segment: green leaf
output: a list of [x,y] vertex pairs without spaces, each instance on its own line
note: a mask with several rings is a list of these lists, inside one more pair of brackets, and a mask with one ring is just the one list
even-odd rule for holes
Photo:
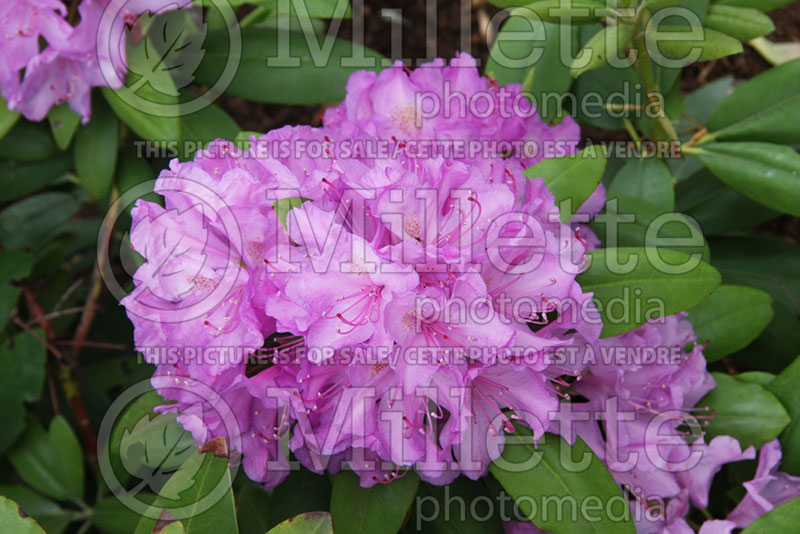
[[[542,22],[540,27],[534,22],[522,17],[509,17],[498,34],[492,46],[484,71],[488,76],[496,79],[501,86],[510,83],[524,84],[524,90],[530,94],[542,119],[547,122],[558,119],[564,114],[560,99],[556,100],[554,96],[562,96],[570,90],[573,80],[569,73],[569,66],[564,64],[561,59],[561,52],[565,44],[569,44],[574,49],[577,45],[578,28],[574,26],[565,26],[553,23]],[[561,43],[561,36],[568,32],[571,42]],[[543,32],[535,31],[542,27]]]
[[725,283],[732,284],[748,285],[762,289],[767,292],[777,301],[782,302],[793,310],[795,315],[800,314],[800,259],[800,249],[773,238],[755,237],[729,237],[714,239],[711,244],[713,263],[723,274]]
[[[271,526],[268,519],[268,514],[271,509],[270,504],[270,495],[268,491],[264,489],[263,485],[247,480],[242,484],[237,486],[235,493],[235,499],[237,511],[237,518],[240,534],[263,534],[268,531]],[[303,501],[306,499],[295,499],[295,501]]]
[[[522,433],[519,429],[513,436],[515,443],[506,443],[501,458],[490,464],[490,471],[512,498],[516,500],[521,511],[539,528],[555,534],[590,533],[634,533],[635,529],[627,505],[617,484],[606,467],[580,437],[576,438],[574,445],[570,446],[562,437],[548,433],[534,446],[529,432]],[[568,499],[577,509],[594,501],[593,514],[578,513],[566,520],[559,514],[546,513],[544,508],[552,498]],[[609,518],[611,508],[618,519]],[[532,509],[531,500],[540,506]],[[613,505],[612,499],[619,502],[618,506]],[[533,464],[525,469],[524,464]]]
[[742,84],[713,111],[707,125],[710,133],[706,138],[724,141],[753,140],[788,144],[800,142],[800,123],[797,119],[800,114],[800,95],[795,88],[796,80],[800,79],[800,59],[770,69],[750,80]]
[[[146,140],[164,142],[175,141],[181,139],[181,129],[179,117],[160,116],[153,106],[149,106],[138,101],[136,105],[131,105],[125,98],[126,88],[115,90],[103,86],[101,90],[106,100],[119,119],[132,129],[137,135]],[[163,104],[170,103],[177,105],[177,101],[169,102],[164,102],[166,99],[163,94],[155,92],[148,84],[135,92],[138,96],[149,101]]]
[[772,320],[774,313],[772,309],[772,298],[764,291],[744,286],[721,285],[709,298],[690,310],[688,318],[692,324],[697,335],[697,342],[701,344],[708,343],[703,352],[706,359],[710,364],[746,347],[759,336]]
[[731,376],[738,381],[746,383],[753,383],[759,385],[768,389],[769,384],[773,382],[776,377],[774,374],[760,371],[750,371]]
[[[633,68],[618,69],[608,65],[585,73],[578,78],[573,87],[576,101],[580,103],[573,111],[577,120],[603,129],[622,129],[624,125],[622,117],[633,120],[641,111],[606,109],[602,106],[608,103],[620,104],[629,103],[647,106],[647,98],[643,90],[638,76]],[[581,36],[588,32],[589,27],[583,27],[581,31]],[[598,24],[595,31],[600,30]]]
[[597,22],[611,13],[604,2],[593,0],[539,0],[511,10],[510,15],[539,19],[547,22],[562,23],[562,17],[570,17],[571,24],[585,24]]
[[[23,403],[38,400],[41,395],[42,387],[44,382],[46,353],[43,344],[27,332],[21,332],[0,348],[0,404],[3,408],[0,424],[4,430],[0,435],[0,451],[6,450],[25,428]],[[36,335],[43,336],[42,332],[37,330]],[[4,264],[0,269],[7,269]]]
[[[703,27],[699,33],[695,30],[687,31],[687,27],[679,26],[661,26],[657,27],[658,35],[652,32],[646,32],[645,37],[648,51],[656,63],[663,58],[675,61],[680,61],[685,65],[700,61],[707,61],[743,52],[742,43],[731,36]],[[668,38],[664,34],[669,34]]]
[[795,312],[780,301],[773,301],[773,307],[776,314],[760,337],[746,348],[732,356],[734,360],[750,368],[777,373],[781,372],[800,352],[800,323]]
[[0,496],[0,523],[7,532],[13,532],[13,534],[47,534],[32,517],[23,517],[20,511],[19,505],[13,501],[3,496]]
[[[231,95],[260,102],[269,102],[294,105],[305,105],[339,101],[344,98],[347,79],[356,70],[378,70],[383,56],[365,47],[345,40],[329,37],[331,45],[330,54],[321,53],[313,54],[305,35],[301,32],[290,32],[255,27],[242,29],[242,51],[238,68],[226,92]],[[209,36],[205,43],[207,50],[196,75],[200,83],[213,84],[220,77],[229,59],[229,46],[225,37],[227,32],[209,32]],[[363,54],[367,63],[356,66],[343,66],[346,58],[359,58]],[[281,51],[279,44],[284,38],[287,42]],[[315,45],[324,47],[325,43]]]
[[604,148],[599,145],[591,145],[574,155],[545,159],[525,170],[524,175],[530,178],[544,178],[546,185],[554,195],[556,204],[561,210],[561,222],[568,222],[595,189],[602,178],[606,164],[606,154]]
[[[65,444],[59,440],[68,435],[60,422],[55,417],[47,433],[37,421],[31,421],[25,432],[9,451],[8,456],[18,475],[26,482],[42,493],[57,500],[78,502],[83,498],[83,465],[82,460],[76,465],[64,465],[63,460],[68,457],[73,459],[76,454],[74,443]],[[70,476],[76,476],[80,469],[81,480],[66,480]],[[67,447],[67,453],[58,449]],[[76,453],[80,455],[80,445]]]
[[15,306],[22,290],[12,282],[23,279],[28,276],[33,263],[33,259],[31,255],[25,252],[19,251],[0,251],[0,329],[3,329],[9,320],[13,309]]
[[369,488],[362,488],[359,483],[359,477],[351,471],[342,471],[332,477],[332,491],[330,509],[336,534],[395,534],[401,527],[414,498],[419,484],[419,478],[415,472],[409,471],[406,475],[387,484],[377,484]]
[[230,115],[218,106],[212,104],[199,111],[186,115],[181,116],[181,132],[184,145],[178,157],[185,159],[191,159],[196,150],[202,149],[210,142],[216,139],[224,139],[232,141],[236,138],[241,129]]
[[716,178],[710,171],[704,169],[677,185],[676,194],[676,209],[694,218],[703,230],[704,235],[715,235],[737,230],[748,229],[778,217],[779,213],[760,204],[732,189]]
[[[306,469],[292,470],[288,476],[278,487],[273,490],[267,515],[267,527],[271,528],[289,518],[303,513],[315,511],[328,510],[330,506],[331,494],[331,485],[327,476],[316,474]],[[302,500],[297,500],[296,495],[304,495]]]
[[712,5],[705,21],[705,27],[720,31],[741,41],[746,41],[769,34],[775,30],[774,24],[768,16],[756,9],[721,5]]
[[2,139],[13,127],[21,116],[17,111],[8,109],[8,105],[5,99],[0,96],[0,139]]
[[26,198],[6,208],[0,214],[0,242],[8,249],[18,249],[30,247],[41,244],[47,237],[70,219],[81,208],[78,202],[71,194],[59,192],[47,192]]
[[610,193],[616,193],[646,201],[666,211],[673,211],[675,207],[675,195],[672,178],[669,169],[663,161],[652,158],[641,158],[629,161],[621,168],[612,181],[608,189]]
[[696,149],[696,154],[705,166],[721,180],[744,195],[753,199],[766,206],[782,212],[800,216],[800,155],[789,147],[764,143],[748,142],[716,143],[705,145],[701,148]]
[[[112,496],[102,500],[93,508],[92,519],[93,524],[107,534],[129,534],[135,530],[137,525],[142,517],[120,501]],[[154,494],[151,496],[140,493],[136,495],[136,499],[143,502],[147,501],[152,502],[155,498]]]
[[24,486],[1,485],[0,490],[0,495],[7,497],[17,503],[22,511],[28,516],[32,517],[48,534],[60,534],[64,531],[73,513],[62,508],[55,502]]
[[800,496],[779,506],[757,519],[741,532],[741,534],[773,534],[779,532],[790,532],[795,529],[800,522]]
[[62,154],[50,159],[33,162],[29,162],[14,160],[7,160],[0,162],[3,168],[3,172],[0,176],[0,202],[5,202],[29,195],[52,183],[72,169],[73,161],[71,154]]
[[790,417],[778,399],[766,389],[758,384],[741,382],[724,373],[711,373],[717,384],[714,389],[698,402],[697,406],[708,406],[714,413],[706,430],[706,440],[710,442],[715,436],[728,435],[738,439],[743,449],[752,445],[758,448],[765,443],[775,439],[790,422]]
[[[719,272],[705,262],[690,259],[686,254],[671,249],[617,248],[590,251],[591,263],[589,269],[577,277],[583,292],[593,292],[603,320],[603,338],[633,330],[651,318],[670,315],[692,308],[710,296],[720,283],[721,279]],[[663,272],[668,269],[679,271],[674,273]],[[641,307],[642,312],[636,312],[636,304]],[[663,263],[663,265],[653,265],[654,261]],[[687,272],[683,272],[689,267],[693,267]]]
[[[446,486],[439,486],[421,482],[417,494],[408,524],[419,528],[426,534],[503,534],[503,524],[501,520],[501,514],[495,513],[488,517],[489,512],[493,511],[494,503],[485,507],[480,502],[504,502],[492,499],[481,481],[473,481],[462,476]],[[470,506],[473,502],[477,513],[468,513],[464,508],[464,503]],[[491,505],[492,510],[485,510]]]
[[[238,534],[232,488],[231,474],[228,465],[228,449],[224,438],[219,437],[213,439],[188,459],[160,490],[153,504],[148,511],[148,516],[163,517],[167,514],[181,522],[187,534]],[[134,534],[151,534],[157,521],[148,517],[143,517]]]
[[784,431],[781,436],[781,444],[784,451],[788,451],[782,458],[781,470],[795,475],[800,475],[800,456],[796,453],[800,448],[800,356],[765,387],[779,399],[791,417],[791,421]]
[[254,135],[257,137],[261,137],[263,134],[259,132],[249,131],[241,131],[235,136],[234,141],[235,145],[242,150],[250,150],[250,137]]
[[668,248],[689,255],[699,254],[706,262],[710,256],[709,248],[696,222],[682,214],[669,211],[639,199],[609,192],[605,210],[590,223],[590,227],[607,247],[651,247]]
[[66,150],[69,146],[74,136],[81,121],[81,116],[70,108],[68,104],[65,103],[51,108],[47,116],[53,136],[58,147],[62,150]]
[[[629,47],[633,33],[633,27],[625,24],[618,24],[606,27],[592,37],[574,60],[570,68],[571,75],[576,78],[583,73],[609,64],[609,58],[621,61],[623,52]],[[584,60],[588,54],[589,61]]]
[[714,4],[753,8],[765,12],[772,11],[789,4],[795,0],[714,0]]
[[63,416],[57,415],[50,421],[49,438],[54,450],[56,460],[64,477],[63,482],[68,494],[75,500],[81,500],[84,494],[84,464],[82,446],[72,428]]
[[281,523],[269,531],[268,534],[333,534],[333,526],[331,516],[328,512],[308,512],[303,514],[293,517]]
[[25,121],[19,121],[0,141],[0,158],[16,159],[23,161],[38,161],[55,157],[59,152],[48,126],[42,123]]
[[75,136],[74,157],[75,170],[82,188],[95,200],[103,199],[108,193],[112,184],[116,165],[119,139],[119,122],[116,116],[112,113],[101,99],[97,98],[93,103],[93,113],[92,120],[86,125],[79,128]]
[[[194,451],[194,442],[192,436],[177,422],[175,413],[154,413],[155,407],[167,404],[161,396],[154,391],[149,391],[139,397],[128,406],[112,429],[107,450],[112,469],[124,479],[131,474],[143,480],[154,491],[158,490],[180,467]],[[107,452],[105,447],[100,454]]]

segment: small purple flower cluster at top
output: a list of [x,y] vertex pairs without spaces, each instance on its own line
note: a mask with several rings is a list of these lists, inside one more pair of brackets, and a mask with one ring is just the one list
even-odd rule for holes
[[[580,129],[569,117],[549,126],[534,115],[515,117],[464,115],[419,118],[415,94],[442,94],[445,85],[468,96],[479,92],[511,99],[523,89],[515,84],[502,90],[478,72],[474,58],[462,53],[447,65],[440,59],[411,71],[398,64],[379,73],[357,71],[349,80],[345,102],[324,112],[324,127],[285,127],[251,139],[246,151],[227,141],[216,141],[188,162],[173,161],[154,187],[164,205],[139,200],[132,212],[131,247],[146,259],[134,276],[135,290],[122,301],[135,327],[135,346],[148,355],[152,347],[251,348],[254,357],[211,364],[193,359],[156,363],[155,385],[198,442],[224,435],[241,455],[247,476],[271,488],[288,476],[289,453],[314,472],[354,469],[364,486],[390,482],[412,468],[425,481],[445,485],[461,475],[477,480],[502,451],[504,436],[524,426],[537,441],[547,432],[559,433],[570,442],[578,435],[604,460],[620,484],[632,489],[632,508],[647,507],[650,498],[663,498],[669,504],[656,519],[640,523],[640,532],[691,532],[684,519],[690,506],[706,507],[711,480],[723,464],[756,456],[752,448],[742,451],[737,440],[723,435],[706,444],[701,433],[693,443],[680,439],[697,401],[715,385],[689,322],[681,315],[654,321],[626,334],[600,340],[601,325],[574,309],[592,310],[591,294],[583,292],[575,277],[597,239],[587,227],[562,220],[545,180],[522,175],[536,160],[518,154],[457,158],[413,158],[401,150],[411,140],[559,140],[576,152]],[[679,363],[554,363],[547,358],[499,361],[488,348],[523,346],[543,351],[555,347],[690,347]],[[730,519],[738,527],[799,492],[800,480],[774,473],[780,453],[775,442],[765,446],[757,478],[747,486],[748,497]],[[396,142],[397,158],[286,157],[267,152],[278,141],[317,142],[332,154],[339,139]],[[609,398],[634,417],[620,418],[617,431],[585,413],[606,413]],[[577,212],[589,216],[598,212],[606,198],[601,185]],[[646,427],[662,412],[676,413],[660,424],[655,456]],[[693,469],[679,473],[671,466],[696,450],[703,456]],[[457,302],[469,302],[470,312],[450,318],[438,313]],[[435,357],[426,360],[390,357],[423,347]],[[368,362],[344,357],[355,347],[377,356]],[[569,425],[555,416],[565,404],[576,414]],[[527,308],[512,314],[504,303],[525,300]],[[233,425],[219,412],[223,402],[236,417]],[[211,388],[219,398],[198,394],[197,382]],[[639,453],[636,465],[618,465],[631,453]],[[283,220],[279,206],[293,206]]]
[[126,25],[132,26],[140,14],[147,12],[156,13],[190,5],[192,0],[82,0],[74,13],[69,13],[66,4],[58,0],[15,0],[0,2],[0,92],[10,108],[17,110],[29,120],[38,121],[46,117],[51,107],[66,103],[88,123],[91,113],[91,88],[102,86],[117,88],[122,86],[126,72]]

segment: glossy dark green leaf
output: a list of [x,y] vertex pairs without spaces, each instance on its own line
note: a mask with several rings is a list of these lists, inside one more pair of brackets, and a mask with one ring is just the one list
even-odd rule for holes
[[682,214],[663,209],[643,200],[609,192],[605,210],[589,225],[607,247],[656,247],[669,248],[690,255],[698,254],[707,262],[710,256],[709,249],[696,222]]
[[533,99],[540,117],[546,121],[556,120],[564,114],[559,97],[567,93],[573,82],[568,66],[561,59],[561,52],[563,48],[562,37],[565,32],[569,32],[569,43],[573,48],[577,47],[578,28],[574,26],[569,27],[553,23],[542,22],[541,26],[523,17],[510,17],[503,26],[493,44],[485,68],[485,74],[496,79],[501,86],[510,83],[521,83]]
[[574,60],[570,68],[570,74],[574,77],[578,77],[583,73],[609,64],[609,60],[621,61],[624,56],[623,52],[629,47],[633,32],[633,27],[625,24],[617,24],[603,29],[593,36]]
[[65,103],[51,108],[47,116],[53,136],[58,147],[62,150],[66,150],[69,146],[81,122],[81,116],[72,110],[67,103]]
[[[242,43],[241,56],[237,70],[226,92],[232,95],[256,101],[300,105],[341,101],[345,95],[345,86],[350,74],[357,70],[378,70],[383,56],[369,49],[342,39],[334,39],[330,54],[318,53],[314,55],[304,34],[300,32],[284,32],[263,28],[246,28],[241,31]],[[203,60],[196,74],[200,83],[213,84],[220,77],[229,59],[230,52],[226,37],[211,31],[205,42],[206,48]],[[344,58],[361,57],[362,53],[367,63],[356,66],[343,66]],[[279,50],[280,39],[287,39],[283,50]],[[292,66],[285,63],[297,63]]]
[[135,92],[142,100],[129,100],[125,93],[126,89],[113,90],[105,87],[101,89],[104,97],[116,115],[139,136],[148,141],[165,142],[173,142],[181,139],[181,125],[178,117],[166,116],[154,105],[148,103],[173,105],[177,107],[177,100],[154,90],[151,86],[145,85]]
[[714,389],[698,402],[698,406],[707,406],[714,412],[709,425],[705,429],[707,442],[719,435],[728,435],[738,439],[743,449],[752,445],[758,448],[765,443],[776,438],[790,422],[790,417],[776,396],[758,384],[741,382],[724,373],[712,373],[717,384]]
[[96,98],[93,103],[92,119],[89,123],[79,128],[75,136],[75,142],[73,150],[75,170],[82,188],[95,200],[100,200],[108,194],[112,184],[116,166],[119,138],[119,121],[102,99]]
[[548,22],[561,23],[564,17],[569,17],[572,24],[587,24],[597,22],[607,15],[609,11],[604,2],[596,0],[537,0],[511,10],[512,15],[527,17]]
[[[710,296],[720,283],[721,277],[718,271],[705,262],[690,259],[686,254],[671,249],[609,248],[590,252],[591,263],[589,269],[577,277],[583,291],[593,293],[603,319],[603,338],[634,330],[649,318],[671,315],[692,308]],[[640,307],[641,312],[636,312],[636,305]],[[676,273],[664,272],[668,268]]]
[[63,482],[70,496],[76,500],[83,499],[85,482],[83,452],[81,443],[69,423],[63,416],[57,415],[51,420],[48,435],[54,451],[55,459],[59,465],[63,476]]
[[739,53],[743,50],[741,42],[730,36],[720,32],[704,28],[699,36],[680,26],[665,26],[661,25],[657,29],[661,35],[657,37],[652,34],[647,33],[645,37],[648,43],[649,53],[654,57],[654,61],[658,63],[660,57],[675,61],[679,61],[686,65],[699,61],[707,61]]
[[731,376],[738,381],[748,383],[754,383],[766,388],[769,384],[773,382],[776,377],[774,374],[760,371],[749,371]]
[[726,5],[758,9],[763,12],[769,12],[789,4],[795,0],[715,0],[714,3],[720,5]]
[[563,223],[569,221],[575,212],[589,197],[596,188],[602,178],[606,164],[606,157],[605,150],[599,145],[590,145],[576,155],[545,159],[535,164],[524,171],[524,175],[530,178],[544,178],[547,187],[554,195],[556,204],[561,210],[560,216]]
[[784,454],[781,465],[781,470],[796,475],[800,475],[800,456],[796,453],[800,448],[800,356],[765,387],[778,398],[791,417],[791,421],[782,434],[781,439],[782,450],[789,452]]
[[19,505],[10,499],[0,495],[0,523],[7,532],[12,532],[15,534],[45,534],[45,532],[37,522],[31,517],[23,517],[20,513]]
[[792,309],[795,315],[800,314],[800,253],[800,249],[775,238],[755,237],[722,237],[711,240],[712,262],[722,273],[726,284],[748,285],[762,289],[771,294],[774,299],[783,303]]
[[[560,436],[548,433],[534,447],[530,434],[519,429],[512,437],[528,439],[506,444],[501,458],[490,464],[490,471],[513,499],[517,500],[520,510],[541,529],[556,534],[612,533],[616,534],[635,533],[635,528],[621,490],[604,464],[578,436],[572,447]],[[545,513],[543,509],[551,498],[567,499],[578,507],[590,501],[594,502],[591,514],[578,513],[567,520],[560,514]],[[531,505],[531,501],[537,504],[536,510]]]
[[800,142],[800,123],[797,119],[800,114],[800,95],[795,88],[796,80],[800,78],[800,58],[771,69],[742,84],[714,110],[708,122],[709,135],[708,139],[723,141],[740,141],[749,140],[789,144]]
[[237,511],[237,518],[240,534],[263,534],[269,530],[270,526],[268,515],[270,510],[270,493],[260,484],[247,480],[244,483],[238,486],[235,491],[235,499]]
[[71,194],[59,192],[47,192],[26,198],[4,209],[0,214],[0,241],[6,249],[19,249],[41,244],[47,236],[54,232],[71,218],[81,208],[79,203]]
[[417,494],[408,523],[410,530],[427,534],[503,534],[503,524],[495,507],[497,502],[491,498],[481,481],[473,481],[462,476],[446,486],[439,486],[421,482]]
[[678,184],[676,191],[676,209],[694,218],[703,230],[704,235],[716,235],[737,230],[745,230],[778,217],[779,213],[743,195],[720,181],[708,169],[704,169]]
[[241,130],[232,117],[218,106],[212,104],[199,111],[181,117],[181,130],[184,146],[182,152],[178,155],[183,159],[191,159],[195,151],[203,148],[212,140],[219,139],[234,140]]
[[[18,334],[0,347],[0,402],[4,408],[0,416],[0,423],[4,431],[0,434],[0,451],[6,450],[22,432],[25,427],[25,412],[23,402],[31,402],[39,399],[44,381],[46,352],[41,342],[25,331]],[[37,335],[42,336],[42,331],[34,330]]]
[[71,170],[73,166],[73,159],[71,154],[62,154],[53,158],[34,162],[28,162],[16,160],[7,160],[0,162],[3,167],[3,172],[0,176],[0,202],[5,202],[29,195],[54,182],[60,177]]
[[290,518],[271,529],[267,534],[333,534],[333,527],[331,514],[324,512],[309,512]]
[[616,193],[646,201],[666,211],[673,211],[675,207],[675,195],[672,177],[667,166],[663,161],[653,158],[629,160],[615,176],[609,187],[609,192]]
[[573,88],[578,106],[573,113],[577,120],[605,129],[622,129],[624,125],[621,116],[633,120],[641,112],[632,110],[606,109],[604,105],[629,103],[647,107],[648,101],[638,76],[633,68],[619,69],[608,65],[582,74],[576,81]]
[[[291,517],[307,512],[327,510],[330,506],[331,492],[331,485],[327,476],[314,473],[306,469],[298,469],[290,472],[288,477],[272,492],[267,518],[268,527],[272,527]],[[304,499],[298,500],[296,495],[304,495]]]
[[[76,449],[75,443],[64,444],[59,440],[70,434],[55,420],[51,424],[49,432],[44,430],[36,420],[29,422],[25,432],[9,451],[8,456],[17,474],[28,484],[40,492],[57,500],[78,502],[82,499],[83,479],[67,480],[71,476],[76,477],[79,470],[82,475],[83,467],[82,459],[75,465],[64,465],[64,459],[68,457],[74,460]],[[68,451],[61,451],[60,447],[66,447]],[[77,452],[80,458],[79,444]]]
[[[112,496],[102,500],[93,508],[92,519],[93,524],[107,534],[129,534],[134,531],[142,517],[120,501]],[[151,502],[155,499],[155,495],[147,495],[140,493],[136,495],[136,499],[142,502]]]
[[746,528],[741,534],[772,534],[780,532],[792,532],[800,522],[800,496],[779,506],[757,519]]
[[330,509],[336,534],[395,534],[401,527],[414,498],[419,482],[419,477],[412,471],[388,484],[376,484],[368,489],[360,486],[359,477],[351,471],[343,471],[332,477],[332,491]]
[[715,176],[744,195],[755,200],[768,207],[784,213],[800,216],[800,155],[789,147],[759,142],[711,143],[696,150],[696,155]]
[[36,123],[23,120],[18,122],[0,141],[0,158],[15,159],[23,161],[38,161],[55,157],[60,152],[51,134],[50,129],[46,124],[40,122]]
[[721,5],[712,5],[705,22],[705,27],[725,33],[741,41],[747,41],[771,33],[775,28],[774,24],[768,16],[756,9]]
[[[192,455],[159,491],[155,500],[147,515],[159,517],[167,513],[182,523],[187,534],[216,534],[225,533],[238,534],[230,471],[228,467],[228,451],[224,439],[220,437],[212,440],[199,451]],[[155,519],[144,517],[137,526],[135,534],[151,534],[156,523]]]
[[754,341],[770,323],[774,315],[771,296],[766,292],[746,286],[721,285],[709,298],[690,310],[688,318],[693,325],[699,344],[707,344],[703,351],[707,361],[711,363],[742,349]]

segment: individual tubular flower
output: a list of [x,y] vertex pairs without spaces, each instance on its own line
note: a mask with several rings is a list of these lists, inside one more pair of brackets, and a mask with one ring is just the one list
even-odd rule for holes
[[800,496],[800,478],[778,471],[782,455],[779,441],[776,439],[763,445],[760,451],[755,477],[750,481],[743,484],[747,492],[744,498],[728,516],[727,521],[733,522],[739,528],[745,528],[758,518],[778,506],[790,500]]

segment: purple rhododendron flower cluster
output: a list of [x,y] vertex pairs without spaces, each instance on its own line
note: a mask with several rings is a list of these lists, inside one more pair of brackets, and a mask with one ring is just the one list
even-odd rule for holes
[[[537,441],[551,431],[571,441],[580,436],[607,465],[619,484],[631,490],[633,511],[651,512],[638,522],[639,532],[690,532],[685,519],[690,504],[705,509],[711,480],[723,464],[756,457],[731,437],[686,440],[685,427],[703,416],[696,402],[715,385],[689,322],[681,315],[654,320],[627,334],[600,340],[602,325],[590,297],[576,281],[598,239],[582,223],[601,209],[605,199],[602,185],[566,224],[542,178],[526,178],[522,172],[546,155],[494,149],[493,143],[527,141],[575,153],[580,129],[568,116],[559,124],[544,124],[529,105],[507,115],[502,104],[517,100],[521,86],[499,87],[478,73],[474,59],[463,53],[446,66],[440,59],[410,72],[398,64],[379,73],[359,72],[350,77],[345,102],[325,112],[323,128],[285,127],[251,139],[246,151],[229,141],[215,141],[188,162],[173,161],[155,183],[164,205],[139,200],[132,213],[131,247],[146,259],[134,275],[135,290],[122,302],[135,326],[135,345],[157,368],[154,384],[184,425],[199,443],[223,435],[240,454],[247,475],[270,489],[287,477],[291,455],[313,472],[355,470],[364,486],[390,482],[412,468],[425,481],[445,485],[461,475],[476,479],[487,474],[489,463],[502,453],[505,436],[523,424]],[[798,480],[776,472],[776,443],[765,445],[757,476],[747,487],[748,496],[729,520],[739,527],[798,492]],[[666,348],[681,356],[671,363],[606,360],[600,355],[617,348]],[[423,105],[446,101],[448,92],[470,99],[484,94],[485,108],[462,107],[454,116]],[[462,140],[480,149],[419,155],[420,147]],[[663,499],[663,510],[650,510],[652,498]],[[224,403],[236,417],[231,422],[219,408]],[[700,458],[691,469],[681,468],[689,458]],[[211,399],[197,383],[217,392]],[[556,357],[567,348],[574,358]],[[387,146],[390,155],[374,155]]]
[[[83,0],[75,13],[69,13],[66,5],[58,0],[19,0],[0,4],[0,93],[7,102],[9,109],[16,109],[32,122],[44,119],[51,107],[66,103],[88,123],[91,113],[91,88],[101,86],[121,88],[126,72],[125,27],[134,25],[139,15],[147,11],[155,13],[191,6],[191,0]],[[46,41],[46,47],[41,46],[42,41]]]

